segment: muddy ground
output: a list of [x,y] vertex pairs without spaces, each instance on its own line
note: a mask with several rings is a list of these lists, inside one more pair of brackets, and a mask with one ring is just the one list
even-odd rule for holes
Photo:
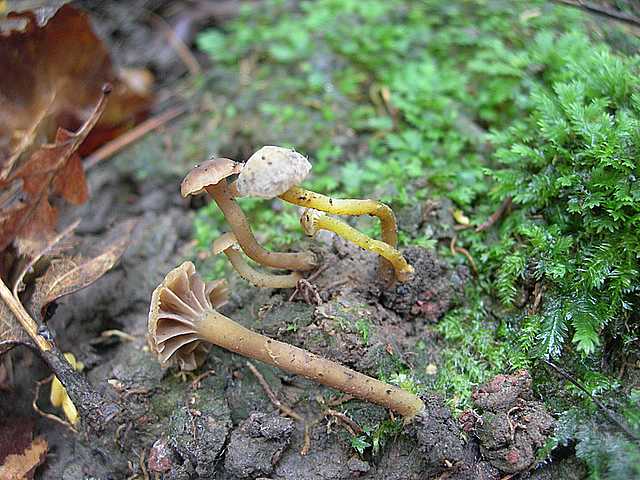
[[[388,412],[262,364],[255,364],[279,399],[305,418],[310,434],[310,451],[303,456],[303,424],[280,415],[242,358],[214,347],[205,365],[193,375],[180,377],[175,370],[162,370],[146,346],[145,333],[150,293],[167,271],[193,254],[190,240],[193,209],[178,195],[177,182],[151,181],[137,183],[108,163],[88,175],[93,196],[80,213],[84,219],[79,232],[86,240],[102,234],[107,226],[133,217],[138,222],[133,239],[119,266],[87,289],[62,300],[48,323],[63,351],[73,350],[86,366],[88,380],[106,396],[124,405],[127,419],[107,434],[74,434],[58,424],[34,414],[30,404],[34,394],[34,381],[49,374],[39,360],[27,351],[14,351],[16,389],[3,395],[0,414],[35,419],[36,433],[45,435],[50,445],[49,456],[36,477],[44,479],[112,478],[219,479],[265,478],[279,479],[365,479],[499,478],[522,471],[518,478],[558,478],[556,470],[566,468],[576,479],[581,471],[565,460],[530,473],[535,453],[553,429],[553,419],[531,393],[531,380],[527,372],[497,378],[476,392],[475,409],[456,420],[438,396],[425,394],[426,413],[403,430],[399,421],[381,439],[376,451],[369,447],[360,455],[351,445],[354,429],[329,412],[345,413],[359,428],[377,428],[390,418]],[[255,290],[237,276],[229,276],[233,294],[224,312],[240,322],[267,335],[298,345],[371,375],[387,375],[409,366],[417,379],[428,375],[427,364],[438,364],[438,339],[430,337],[423,326],[440,318],[454,303],[461,302],[464,283],[471,280],[467,269],[453,270],[430,252],[413,246],[404,252],[418,271],[412,283],[387,290],[378,282],[376,258],[329,236],[314,247],[323,255],[325,268],[311,282],[317,291],[305,291],[289,302],[291,291]],[[135,340],[100,336],[111,328],[129,333]],[[44,388],[38,404],[46,410],[53,411]]]

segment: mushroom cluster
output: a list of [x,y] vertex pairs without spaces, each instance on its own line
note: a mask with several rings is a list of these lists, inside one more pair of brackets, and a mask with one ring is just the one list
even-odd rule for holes
[[[312,236],[320,229],[329,230],[363,248],[381,256],[381,274],[386,278],[392,270],[397,281],[404,282],[411,278],[414,270],[397,249],[397,226],[393,211],[386,205],[378,201],[366,199],[337,199],[304,189],[299,185],[311,171],[311,164],[304,156],[293,150],[275,146],[265,146],[258,150],[243,164],[224,158],[215,158],[193,168],[182,182],[181,192],[184,197],[207,191],[219,207],[229,223],[232,233],[218,240],[214,246],[214,253],[225,253],[234,267],[242,277],[259,287],[290,288],[301,278],[299,273],[318,267],[318,257],[311,251],[288,253],[268,251],[258,243],[245,216],[236,201],[236,197],[257,197],[267,199],[279,198],[283,201],[306,208],[301,217],[301,224],[307,235]],[[339,215],[369,215],[378,217],[381,223],[382,241],[373,239],[335,218],[328,216],[327,213]],[[275,275],[259,272],[249,266],[242,257],[240,250],[257,263],[266,267],[294,271],[287,275]]]
[[149,315],[148,330],[150,347],[164,366],[176,361],[183,370],[193,370],[203,362],[204,355],[212,344],[249,358],[256,359],[294,374],[300,375],[353,396],[388,408],[401,415],[408,421],[425,409],[420,398],[404,390],[365,375],[300,348],[270,338],[250,330],[217,311],[218,307],[226,301],[227,287],[224,281],[206,283],[199,277],[192,262],[186,262],[169,273],[153,293]]

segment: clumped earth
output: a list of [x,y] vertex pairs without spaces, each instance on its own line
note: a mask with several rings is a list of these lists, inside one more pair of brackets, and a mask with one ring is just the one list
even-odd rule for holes
[[[306,455],[300,454],[304,444],[302,423],[280,415],[242,358],[214,347],[205,366],[194,375],[182,376],[171,370],[163,371],[146,347],[145,333],[149,296],[166,271],[192,253],[189,238],[191,218],[188,207],[171,184],[149,181],[142,185],[125,182],[116,169],[105,165],[89,176],[94,196],[84,210],[83,235],[87,238],[99,234],[103,226],[132,217],[138,220],[134,238],[120,265],[90,288],[60,302],[48,325],[53,332],[66,332],[58,337],[63,350],[80,348],[79,358],[87,365],[89,381],[125,407],[126,419],[109,436],[83,437],[43,418],[37,419],[38,427],[50,440],[51,452],[40,473],[42,479],[120,478],[147,473],[166,479],[222,478],[321,479],[371,478],[375,479],[466,478],[498,479],[506,473],[524,471],[533,465],[533,454],[553,428],[553,419],[533,397],[527,372],[497,378],[477,391],[474,402],[477,410],[470,424],[455,419],[441,397],[425,394],[426,412],[404,430],[397,420],[387,434],[379,435],[375,453],[370,447],[360,454],[351,445],[353,434],[327,411],[345,413],[357,426],[371,432],[390,421],[385,409],[339,396],[326,388],[258,363],[257,367],[278,398],[307,420],[311,447]],[[452,269],[429,251],[415,246],[405,252],[417,270],[413,282],[388,291],[377,281],[377,257],[329,236],[318,246],[326,266],[311,282],[313,292],[301,292],[289,302],[292,291],[256,290],[237,276],[231,276],[232,297],[224,312],[245,325],[323,355],[371,375],[389,378],[404,368],[419,370],[416,342],[426,339],[423,324],[436,321],[461,299],[462,286],[470,279],[466,268]],[[34,379],[47,375],[37,361],[17,380],[16,396],[27,396]],[[99,335],[107,328],[131,332],[134,341]],[[52,410],[43,394],[38,404]],[[32,416],[26,405],[19,414]],[[112,209],[97,208],[111,202]],[[22,361],[35,361],[26,353]],[[318,305],[304,299],[320,299]]]

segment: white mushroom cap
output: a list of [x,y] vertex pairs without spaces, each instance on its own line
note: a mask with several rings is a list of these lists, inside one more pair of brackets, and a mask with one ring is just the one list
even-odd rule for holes
[[228,288],[225,280],[205,283],[197,273],[192,262],[185,262],[167,274],[164,280],[153,292],[149,314],[148,331],[148,339],[151,349],[158,357],[162,365],[166,366],[177,363],[182,370],[194,370],[203,363],[211,344],[201,341],[197,325],[206,310],[218,308],[225,304],[228,298]]
[[241,171],[236,182],[238,192],[243,196],[254,196],[268,199],[277,197],[305,179],[311,169],[311,164],[304,156],[293,150],[275,146],[264,146],[252,155],[247,161]]
[[207,186],[215,185],[228,177],[239,173],[243,165],[227,158],[212,158],[196,166],[186,175],[181,184],[181,195],[185,197],[202,193]]

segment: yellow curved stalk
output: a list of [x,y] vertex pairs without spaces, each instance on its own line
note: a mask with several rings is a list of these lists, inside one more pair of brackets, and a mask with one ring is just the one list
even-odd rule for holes
[[354,243],[362,248],[373,252],[388,260],[393,267],[397,280],[403,282],[409,280],[414,271],[413,267],[407,262],[399,251],[388,244],[384,242],[373,239],[340,220],[329,216],[323,213],[307,209],[303,214],[301,218],[301,223],[307,235],[314,236],[318,230],[327,230],[335,233],[345,239]]

